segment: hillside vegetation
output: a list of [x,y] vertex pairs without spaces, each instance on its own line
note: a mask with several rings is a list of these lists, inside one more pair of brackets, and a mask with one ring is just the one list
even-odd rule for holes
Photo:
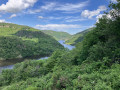
[[115,10],[109,15],[111,15],[111,19],[109,19],[105,14],[99,21],[99,23],[96,23],[96,27],[86,35],[84,40],[76,45],[76,48],[71,51],[65,50],[58,50],[54,52],[50,58],[46,60],[30,61],[26,61],[15,65],[14,69],[10,70],[3,70],[1,75],[0,76],[0,89],[3,90],[119,90],[120,88],[120,18],[119,14],[120,8],[120,1],[118,1],[118,3],[110,5],[110,10]]
[[52,36],[57,40],[67,40],[72,36],[66,32],[60,32],[49,30],[42,30],[42,32],[43,32],[51,36]]
[[83,31],[71,36],[72,37],[65,41],[66,44],[75,45],[79,42],[83,41],[84,38],[86,34],[90,31],[94,29],[95,28],[90,28],[88,29]]
[[41,57],[51,55],[51,53],[57,49],[63,49],[63,46],[58,43],[54,38],[38,30],[27,26],[23,26],[9,23],[0,23],[0,60],[5,60],[19,58],[21,58],[34,57],[32,56],[37,57]]

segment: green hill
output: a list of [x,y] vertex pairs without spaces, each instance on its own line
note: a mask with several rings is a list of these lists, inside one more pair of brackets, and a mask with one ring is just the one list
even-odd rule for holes
[[54,37],[56,40],[67,40],[72,36],[66,32],[60,32],[49,30],[42,30],[42,32],[43,32]]
[[74,35],[72,35],[72,37],[65,41],[67,42],[65,42],[66,44],[75,45],[79,42],[83,41],[84,38],[87,33],[93,29],[94,28],[90,28],[86,30],[85,30]]
[[54,50],[58,49],[62,49],[64,47],[58,43],[54,38],[46,34],[45,34],[39,30],[26,26],[24,26],[8,23],[0,23],[0,60],[5,60],[9,59],[22,58],[32,57],[36,56],[34,57],[40,56],[38,57],[46,56],[50,55]]

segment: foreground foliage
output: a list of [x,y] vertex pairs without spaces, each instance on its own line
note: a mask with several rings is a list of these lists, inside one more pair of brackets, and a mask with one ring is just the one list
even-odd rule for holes
[[76,58],[71,55],[73,55],[72,52],[61,51],[57,51],[47,60],[40,60],[36,61],[30,60],[32,61],[26,61],[19,64],[15,65],[14,69],[10,70],[3,70],[2,74],[0,77],[0,85],[2,90],[47,90],[65,90],[63,89],[70,90],[81,90],[79,89],[85,90],[89,89],[102,90],[118,90],[120,86],[120,64],[119,64],[116,62],[109,66],[110,62],[109,63],[110,59],[106,58],[104,58],[104,61],[91,61],[87,60],[81,63],[83,64],[79,65],[75,65],[75,64],[73,60],[74,59]]

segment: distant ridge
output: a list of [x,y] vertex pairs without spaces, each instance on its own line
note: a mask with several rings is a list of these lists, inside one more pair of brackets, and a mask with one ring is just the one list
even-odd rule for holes
[[43,32],[51,36],[52,36],[57,40],[68,40],[71,36],[69,33],[65,32],[61,32],[49,30],[42,30],[42,32]]
[[66,44],[75,45],[79,42],[81,42],[84,38],[87,33],[92,30],[94,29],[92,28],[88,28],[90,29],[87,29],[74,35],[72,35],[72,36],[70,39],[66,40],[65,44],[66,42]]

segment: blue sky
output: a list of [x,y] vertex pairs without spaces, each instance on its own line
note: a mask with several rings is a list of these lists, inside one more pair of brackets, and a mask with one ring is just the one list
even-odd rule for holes
[[[75,34],[76,33],[84,30],[88,28],[93,27],[96,22],[102,15],[104,11],[106,11],[108,5],[110,0],[4,0],[0,0],[0,22],[14,23],[17,24],[30,26],[41,30],[47,30],[62,31],[67,32],[71,34]],[[113,2],[115,2],[115,0],[111,0]]]

